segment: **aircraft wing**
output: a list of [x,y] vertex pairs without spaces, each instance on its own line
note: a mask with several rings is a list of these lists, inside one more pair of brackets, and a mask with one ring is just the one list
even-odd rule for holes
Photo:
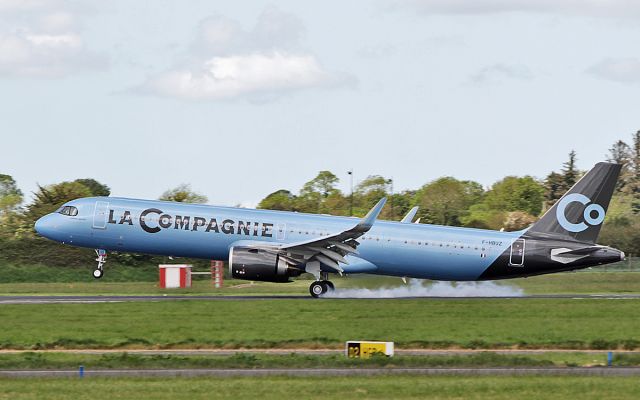
[[317,261],[342,274],[343,270],[340,266],[340,263],[348,264],[344,257],[349,254],[358,254],[357,247],[360,243],[356,240],[370,230],[386,202],[386,198],[382,198],[367,214],[359,223],[352,228],[335,234],[331,234],[327,236],[296,243],[287,244],[280,247],[280,254],[286,258],[290,258],[291,262],[300,264],[300,256],[306,261]]
[[322,237],[300,242],[282,245],[278,247],[280,257],[285,259],[289,264],[298,265],[304,262],[317,261],[326,266],[333,269],[341,274],[344,270],[340,267],[340,263],[348,264],[344,257],[350,254],[358,254],[357,247],[360,243],[356,240],[370,230],[386,202],[386,198],[382,198],[367,214],[358,224],[348,230]]

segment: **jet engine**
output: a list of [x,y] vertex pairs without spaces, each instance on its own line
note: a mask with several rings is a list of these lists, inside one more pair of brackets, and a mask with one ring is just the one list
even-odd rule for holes
[[300,275],[302,271],[292,267],[273,250],[255,248],[253,247],[231,247],[229,257],[229,265],[230,275],[236,279],[273,282],[288,282],[290,277],[295,277]]

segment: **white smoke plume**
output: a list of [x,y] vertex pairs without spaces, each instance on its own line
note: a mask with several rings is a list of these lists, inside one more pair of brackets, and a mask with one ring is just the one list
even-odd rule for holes
[[335,291],[326,293],[323,297],[328,298],[394,298],[419,297],[519,297],[524,295],[523,290],[517,287],[508,285],[499,285],[491,281],[479,282],[447,282],[437,281],[429,285],[424,285],[422,280],[414,279],[410,279],[408,284],[396,287],[384,287],[373,289],[360,288],[336,289]]

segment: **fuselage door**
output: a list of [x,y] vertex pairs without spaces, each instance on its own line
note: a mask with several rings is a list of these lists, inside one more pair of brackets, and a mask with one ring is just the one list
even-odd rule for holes
[[109,206],[109,202],[97,201],[95,205],[95,209],[93,219],[93,229],[106,229],[107,219]]
[[278,223],[276,227],[276,239],[279,240],[284,240],[286,236],[286,224],[282,223]]
[[516,239],[511,246],[509,266],[522,267],[524,263],[525,249],[525,239]]

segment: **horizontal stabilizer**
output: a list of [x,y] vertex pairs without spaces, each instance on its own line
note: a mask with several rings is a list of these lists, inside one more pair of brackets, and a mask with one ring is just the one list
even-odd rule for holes
[[588,256],[592,253],[601,249],[601,246],[589,246],[580,248],[576,249],[562,248],[551,249],[551,259],[554,261],[559,262],[563,264],[568,264],[579,260],[584,258]]
[[561,256],[565,256],[563,255],[572,256],[581,256],[588,255],[592,253],[601,249],[603,248],[600,246],[587,246],[589,247],[585,247],[576,249],[556,249],[559,250],[565,250],[563,251],[558,252],[554,255]]

